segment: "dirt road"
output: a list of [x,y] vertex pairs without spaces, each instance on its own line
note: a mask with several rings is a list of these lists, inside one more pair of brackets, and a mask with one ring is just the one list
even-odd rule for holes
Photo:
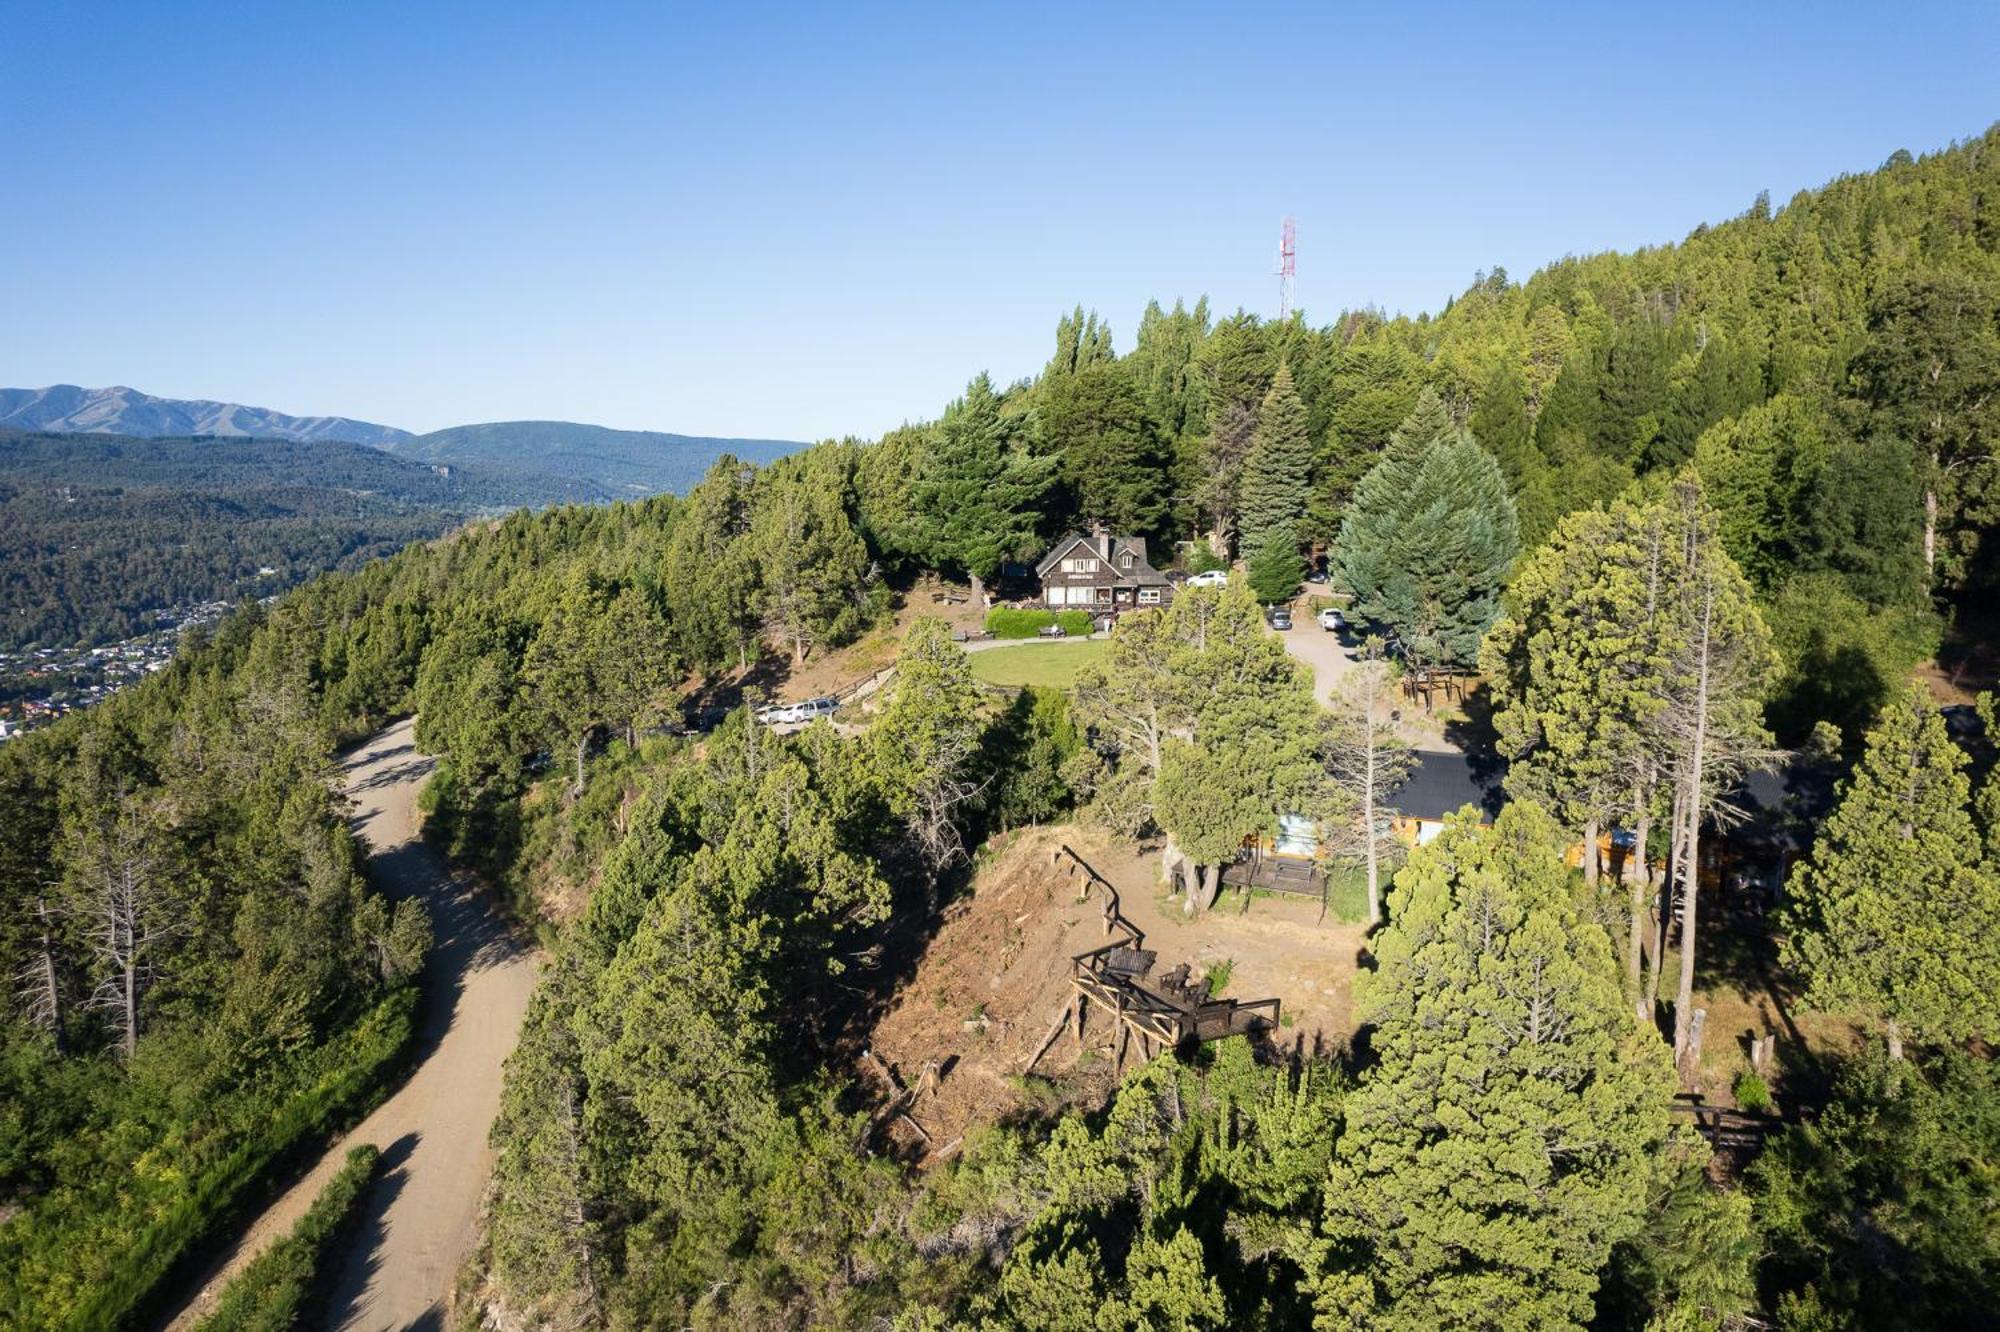
[[225,1281],[298,1219],[353,1145],[372,1142],[384,1153],[384,1171],[364,1205],[362,1223],[338,1270],[332,1303],[321,1325],[364,1332],[441,1327],[448,1288],[476,1238],[477,1209],[493,1163],[487,1135],[499,1106],[503,1062],[512,1049],[541,965],[535,953],[517,943],[467,882],[453,876],[435,852],[417,838],[415,795],[433,763],[415,751],[412,722],[405,720],[344,757],[347,790],[354,803],[353,826],[370,847],[369,870],[376,883],[392,896],[420,896],[430,909],[437,942],[424,974],[424,1004],[416,1070],[405,1084],[260,1217],[168,1327],[188,1328],[209,1308]]
[[1348,634],[1325,631],[1309,617],[1300,616],[1293,629],[1278,634],[1293,657],[1306,664],[1314,673],[1314,692],[1321,704],[1330,704],[1345,675],[1359,661],[1359,648],[1349,641]]

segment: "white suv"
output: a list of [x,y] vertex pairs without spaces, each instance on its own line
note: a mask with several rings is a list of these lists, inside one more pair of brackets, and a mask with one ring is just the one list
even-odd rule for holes
[[1197,587],[1220,587],[1228,585],[1229,576],[1227,570],[1211,570],[1192,575],[1186,581],[1185,586],[1192,588]]
[[1336,632],[1344,629],[1346,624],[1343,614],[1339,609],[1332,607],[1326,607],[1318,612],[1317,619],[1322,629],[1331,632]]

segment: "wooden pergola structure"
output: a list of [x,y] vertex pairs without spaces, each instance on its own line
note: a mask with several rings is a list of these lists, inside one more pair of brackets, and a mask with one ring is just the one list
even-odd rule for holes
[[1190,980],[1190,968],[1184,962],[1157,976],[1153,974],[1157,953],[1144,947],[1144,934],[1121,915],[1117,890],[1066,845],[1057,849],[1054,859],[1069,877],[1084,876],[1084,893],[1093,887],[1105,894],[1104,927],[1114,941],[1071,958],[1072,997],[1022,1071],[1031,1071],[1073,1018],[1076,1044],[1081,1048],[1090,1003],[1095,1002],[1119,1023],[1118,1066],[1122,1068],[1130,1041],[1136,1034],[1145,1059],[1188,1042],[1202,1042],[1275,1029],[1280,1019],[1280,1000],[1273,998],[1250,1001],[1210,998],[1205,981]]

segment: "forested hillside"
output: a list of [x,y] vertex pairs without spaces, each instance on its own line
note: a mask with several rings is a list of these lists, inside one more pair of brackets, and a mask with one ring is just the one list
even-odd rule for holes
[[403,439],[384,445],[400,456],[427,462],[457,464],[468,463],[533,472],[599,488],[615,496],[630,498],[664,491],[683,493],[723,454],[761,465],[803,447],[798,442],[689,436],[652,431],[620,430],[595,425],[557,421],[511,421],[459,426]]
[[[0,1309],[22,1326],[105,1326],[144,1254],[183,1252],[224,1205],[203,1183],[221,1144],[379,1045],[424,930],[363,889],[327,790],[328,747],[411,712],[441,766],[426,795],[433,835],[545,932],[553,955],[505,1086],[491,1215],[458,1312],[505,1327],[888,1327],[898,1329],[1984,1327],[2000,1289],[2000,1116],[1987,1045],[2000,1025],[2000,791],[1907,680],[1948,619],[1993,585],[1994,465],[1985,447],[2000,407],[2000,130],[1638,253],[1562,261],[1524,282],[1486,276],[1435,318],[1347,315],[1326,326],[1150,307],[1124,356],[1095,315],[1066,316],[1043,374],[1003,390],[982,374],[933,422],[752,467],[725,458],[683,497],[512,516],[310,584],[188,646],[174,669],[102,708],[0,749],[0,963],[41,983],[9,1012],[0,1062]],[[890,1150],[854,1060],[1001,828],[1077,818],[1188,862],[1190,915],[1214,900],[1213,870],[1284,809],[1374,844],[1375,695],[1322,712],[1243,583],[1287,584],[1324,552],[1368,632],[1394,641],[1371,672],[1483,665],[1512,804],[1490,824],[1468,809],[1395,871],[1355,989],[1356,1037],[1344,1050],[1227,1042],[1141,1064],[1102,1106],[1020,1076],[1042,1108],[936,1147],[927,1169]],[[983,691],[940,621],[918,621],[873,712],[780,737],[738,708],[704,736],[661,734],[681,708],[809,663],[883,621],[903,574],[935,568],[986,583],[1069,526],[1143,534],[1190,566],[1240,556],[1248,577],[1128,618],[1071,693]],[[1769,1125],[1754,1164],[1715,1158],[1668,1108],[1688,1073],[1697,937],[1715,955],[1703,860],[1738,780],[1801,741],[1842,776],[1834,814],[1805,828],[1783,909],[1756,919],[1753,963],[1777,970],[1799,1015],[1831,1014],[1845,1041],[1811,1049],[1812,1116]],[[1637,824],[1674,876],[1607,883],[1563,857],[1598,824]],[[586,894],[573,918],[539,918],[553,881]],[[1655,887],[1679,940],[1641,947]]]
[[476,466],[444,469],[408,463],[356,443],[215,439],[128,439],[99,435],[46,435],[0,432],[0,647],[105,642],[153,628],[153,612],[177,605],[269,595],[328,569],[350,568],[448,530],[472,515],[527,505],[607,497],[589,484]]

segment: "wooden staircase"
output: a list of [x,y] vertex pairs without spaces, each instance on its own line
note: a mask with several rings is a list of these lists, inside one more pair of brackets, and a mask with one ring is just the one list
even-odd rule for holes
[[1145,1058],[1188,1042],[1203,1042],[1275,1029],[1280,1019],[1280,1002],[1276,998],[1248,1001],[1210,998],[1205,981],[1192,980],[1184,962],[1155,977],[1156,952],[1144,947],[1144,934],[1121,915],[1115,888],[1065,845],[1055,852],[1055,861],[1070,877],[1085,876],[1085,893],[1094,887],[1106,895],[1105,926],[1115,941],[1072,958],[1072,998],[1023,1070],[1031,1070],[1073,1017],[1079,1046],[1091,1001],[1108,1010],[1121,1026],[1119,1061],[1122,1066],[1128,1040],[1137,1034]]

